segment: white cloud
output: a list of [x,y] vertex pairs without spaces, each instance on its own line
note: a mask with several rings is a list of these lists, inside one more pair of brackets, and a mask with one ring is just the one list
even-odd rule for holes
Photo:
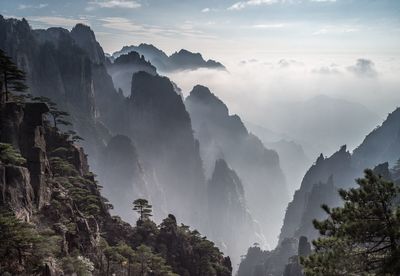
[[206,13],[211,11],[210,8],[205,8],[201,10],[201,12]]
[[83,23],[84,24],[89,25],[89,23],[87,19],[82,17],[80,18],[70,18],[58,16],[34,16],[32,17],[28,17],[28,20],[39,25],[68,27],[66,28],[72,27],[79,23]]
[[193,37],[207,39],[211,39],[216,38],[210,35],[204,34],[201,30],[196,30],[194,25],[188,21],[178,26],[172,27],[155,26],[153,25],[139,24],[127,18],[119,17],[107,17],[99,20],[102,21],[102,26],[111,29],[121,31],[122,34],[133,34],[144,37],[158,38],[163,37],[173,37],[175,38],[179,36],[184,37]]
[[285,27],[285,24],[279,23],[275,24],[260,24],[252,25],[252,28],[261,29],[268,29],[281,28]]
[[[269,5],[274,4],[279,2],[286,3],[284,2],[292,3],[292,1],[282,0],[249,0],[245,1],[240,1],[235,3],[229,7],[228,6],[228,10],[241,10],[249,6]],[[335,2],[338,0],[308,0],[311,2]],[[299,0],[298,2],[302,2],[303,1]]]
[[360,28],[359,26],[338,26],[328,25],[330,26],[325,26],[316,31],[311,34],[316,35],[335,34],[341,34],[357,32],[361,29]]
[[18,5],[18,9],[22,10],[27,9],[41,9],[46,7],[49,5],[46,3],[40,3],[42,4],[34,5],[30,5],[22,4]]
[[279,2],[278,0],[246,0],[248,1],[243,1],[237,2],[228,8],[228,10],[240,10],[245,8],[248,6],[268,5],[270,5]]
[[137,24],[126,18],[118,17],[107,17],[105,18],[99,19],[104,22],[102,26],[112,29],[130,32],[144,31],[144,29],[141,25]]
[[92,5],[92,7],[88,6],[87,10],[93,8],[93,6],[98,6],[101,8],[127,8],[132,9],[141,7],[141,4],[136,1],[132,0],[96,0],[88,2],[89,5]]

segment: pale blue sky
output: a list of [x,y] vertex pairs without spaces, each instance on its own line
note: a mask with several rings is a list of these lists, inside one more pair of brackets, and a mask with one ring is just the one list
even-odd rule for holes
[[400,1],[396,0],[245,0],[241,1],[221,0],[205,0],[201,1],[179,0],[92,0],[88,1],[78,0],[69,1],[53,0],[0,0],[0,13],[5,16],[26,17],[34,28],[45,28],[51,26],[59,26],[70,28],[78,22],[86,23],[92,27],[106,52],[112,52],[128,44],[137,44],[143,42],[152,43],[170,53],[181,48],[202,52],[207,56],[215,58],[226,59],[231,56],[243,56],[250,52],[254,58],[259,54],[279,52],[302,53],[385,53],[397,55],[400,48]]
[[[59,26],[71,29],[78,21],[90,25],[106,52],[118,51],[122,46],[143,43],[152,43],[169,54],[182,48],[202,53],[205,58],[211,58],[223,62],[230,72],[207,70],[172,73],[167,75],[180,86],[186,95],[196,83],[206,85],[228,105],[231,112],[239,114],[243,119],[280,132],[289,130],[274,129],[280,124],[279,112],[275,114],[272,109],[280,110],[284,113],[300,102],[321,94],[363,104],[383,118],[400,104],[400,0],[204,0],[200,1],[180,0],[27,0],[0,0],[0,13],[7,17],[26,18],[35,29]],[[332,148],[320,148],[326,154],[346,143],[351,147],[359,144],[366,133],[360,131],[360,138],[349,141],[344,135]]]

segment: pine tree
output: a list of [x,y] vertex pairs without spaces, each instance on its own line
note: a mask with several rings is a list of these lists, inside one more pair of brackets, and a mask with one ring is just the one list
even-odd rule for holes
[[[59,110],[56,103],[53,102],[50,98],[42,96],[38,97],[35,97],[34,96],[33,101],[39,102],[43,102],[47,104],[49,108],[49,114],[52,118],[53,123],[53,127],[57,129],[57,126],[60,125],[68,126],[73,125],[68,121],[65,119],[71,115],[68,112]],[[75,137],[79,138],[76,140],[82,140],[82,138],[78,136]]]
[[[10,94],[15,92],[24,93],[29,88],[25,84],[26,77],[25,73],[16,66],[12,61],[10,57],[8,57],[0,48],[0,103],[3,104],[10,100]],[[18,99],[23,95],[15,95]]]
[[146,199],[137,199],[133,202],[134,208],[132,209],[138,212],[140,216],[139,220],[142,221],[149,219],[152,215],[152,205],[150,205]]
[[312,242],[316,251],[307,258],[302,259],[306,275],[400,275],[400,207],[395,204],[395,199],[399,194],[399,188],[392,182],[384,180],[381,176],[377,176],[370,170],[365,170],[365,178],[356,180],[359,187],[348,190],[340,190],[339,193],[344,202],[344,206],[332,209],[325,205],[322,206],[329,216],[325,221],[314,221],[314,226],[323,236]]
[[14,275],[31,270],[41,265],[43,249],[45,246],[43,239],[33,227],[33,226],[16,218],[13,214],[2,209],[0,212],[0,276],[7,272]]

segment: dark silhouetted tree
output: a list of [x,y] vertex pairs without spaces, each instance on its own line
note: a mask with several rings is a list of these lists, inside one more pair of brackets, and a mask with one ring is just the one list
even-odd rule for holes
[[[33,101],[39,102],[43,102],[47,104],[49,108],[49,115],[52,117],[53,125],[56,129],[58,125],[61,125],[68,126],[73,125],[68,121],[65,119],[71,115],[67,112],[59,110],[56,103],[53,102],[50,98],[41,96],[39,97],[35,97],[34,96]],[[79,137],[78,135],[79,139],[83,139]]]
[[[9,102],[10,98],[10,94],[15,92],[24,93],[29,88],[25,84],[26,77],[25,73],[16,66],[12,61],[10,57],[8,57],[0,48],[0,87],[1,103]],[[19,95],[20,98],[23,95]],[[18,98],[17,95],[14,96]]]
[[139,220],[142,221],[149,219],[152,215],[152,205],[150,205],[146,199],[136,199],[133,203],[134,206],[133,210],[137,211],[140,217]]

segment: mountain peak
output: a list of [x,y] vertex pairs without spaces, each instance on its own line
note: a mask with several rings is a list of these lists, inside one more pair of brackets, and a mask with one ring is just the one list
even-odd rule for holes
[[103,49],[97,41],[95,35],[93,31],[89,26],[79,23],[71,30],[71,36],[79,47],[83,49],[88,55],[92,62],[99,64],[105,62],[105,55]]
[[138,53],[134,51],[130,51],[129,53],[120,55],[120,56],[115,59],[114,62],[116,64],[130,64],[145,65],[153,67],[150,62],[146,61],[143,55],[141,55]]
[[198,85],[195,85],[190,93],[190,95],[193,95],[194,97],[203,98],[203,99],[208,97],[211,98],[218,98],[212,93],[208,87],[202,85],[196,84]]
[[225,171],[229,170],[229,169],[228,165],[224,159],[220,158],[221,159],[217,159],[215,163],[215,170],[213,171]]
[[93,30],[90,28],[91,27],[82,23],[78,23],[72,28],[71,33],[85,33],[85,34],[90,36],[93,37],[95,36]]
[[194,103],[201,104],[210,109],[210,112],[215,113],[222,114],[227,116],[229,115],[229,111],[226,105],[214,94],[210,91],[208,87],[200,85],[195,85],[186,100],[187,103]]
[[177,54],[184,55],[193,55],[201,57],[203,56],[199,53],[195,53],[185,49],[180,49],[182,50],[178,50],[180,51],[175,53]]
[[155,66],[156,66],[157,70],[166,72],[169,71],[192,70],[200,68],[204,68],[225,69],[225,67],[220,63],[213,60],[204,60],[200,53],[194,53],[188,50],[184,49],[175,52],[169,56],[163,51],[151,44],[142,43],[137,46],[133,45],[129,46],[125,46],[119,51],[113,53],[114,59],[122,54],[125,54],[131,51],[135,51],[142,55]]
[[132,75],[132,81],[131,94],[130,98],[132,99],[136,97],[142,97],[149,98],[158,97],[161,101],[161,98],[165,100],[169,99],[168,95],[173,95],[177,96],[173,86],[169,79],[165,77],[157,75],[153,75],[144,71],[140,71]]

